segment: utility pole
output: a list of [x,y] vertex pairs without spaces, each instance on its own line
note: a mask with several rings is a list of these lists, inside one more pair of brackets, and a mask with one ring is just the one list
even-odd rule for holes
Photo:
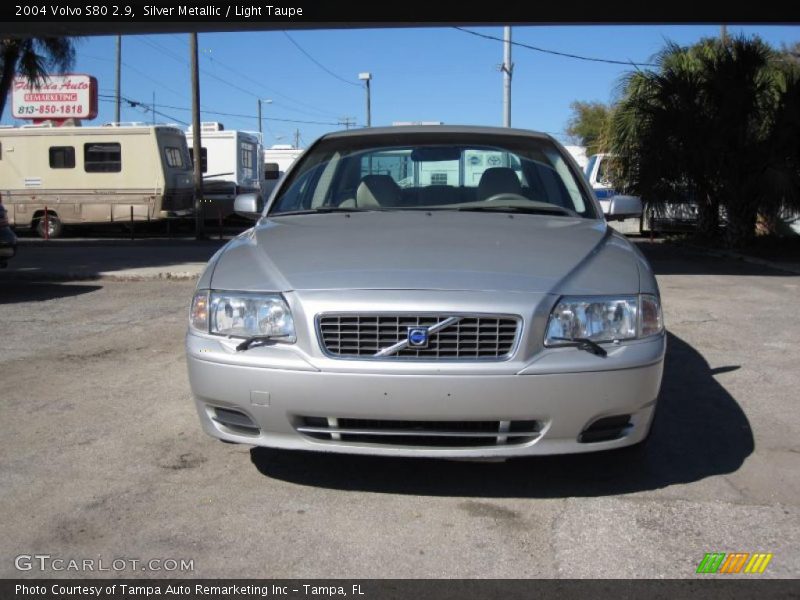
[[117,34],[116,41],[116,77],[115,100],[115,122],[119,123],[121,119],[121,54],[122,36]]
[[723,23],[720,27],[720,38],[723,45],[727,44],[728,39],[727,30],[727,25]]
[[298,127],[295,132],[295,137],[294,148],[298,150],[300,143],[300,132]]
[[194,184],[195,234],[196,240],[205,239],[204,231],[203,208],[202,204],[203,198],[202,159],[200,116],[200,96],[198,50],[198,38],[197,33],[193,31],[190,35],[190,52],[192,99],[192,118],[194,169]]
[[355,125],[355,119],[351,117],[341,117],[339,120],[339,125],[343,125],[348,131],[350,127]]
[[366,92],[366,127],[371,127],[371,94],[370,83],[372,76],[370,72],[363,72],[359,74],[359,79],[365,82]]
[[155,91],[153,91],[152,94],[152,124],[155,125],[156,119],[156,108],[155,95]]
[[504,110],[503,117],[503,123],[504,127],[511,127],[511,84],[513,69],[513,64],[511,61],[511,26],[504,26],[504,61],[501,67],[503,74],[504,100],[503,105]]

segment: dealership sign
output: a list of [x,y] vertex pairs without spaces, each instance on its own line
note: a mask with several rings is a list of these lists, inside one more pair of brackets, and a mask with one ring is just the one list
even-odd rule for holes
[[96,78],[82,74],[64,74],[62,75],[52,75],[35,85],[31,85],[26,78],[15,78],[12,87],[12,116],[17,119],[50,120],[81,119],[92,119],[96,117],[98,109],[97,82]]

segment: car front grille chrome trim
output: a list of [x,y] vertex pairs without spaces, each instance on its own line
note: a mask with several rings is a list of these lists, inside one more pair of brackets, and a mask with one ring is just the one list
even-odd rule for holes
[[316,316],[315,322],[320,349],[330,358],[356,360],[417,360],[440,361],[507,361],[516,350],[523,327],[523,320],[519,315],[463,313],[321,313]]
[[[410,346],[410,342],[407,336],[407,338],[393,345],[383,349],[373,355],[376,358],[384,357],[394,355],[399,351]],[[428,335],[435,333],[448,327],[460,321],[463,317],[450,317],[432,326],[427,328]]]

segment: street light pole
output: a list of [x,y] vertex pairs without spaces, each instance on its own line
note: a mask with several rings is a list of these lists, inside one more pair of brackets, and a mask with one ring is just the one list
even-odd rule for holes
[[513,65],[511,57],[511,27],[507,26],[504,29],[504,61],[501,69],[503,73],[504,88],[503,103],[504,108],[503,115],[503,127],[511,127],[511,85],[513,70]]
[[366,90],[366,126],[371,128],[371,96],[370,83],[372,76],[370,72],[363,72],[359,74],[359,79],[365,82]]
[[258,98],[257,103],[258,101],[258,124],[259,132],[262,138],[262,142],[263,144],[263,139],[262,116],[262,103],[271,104],[273,100],[269,99],[264,99]]

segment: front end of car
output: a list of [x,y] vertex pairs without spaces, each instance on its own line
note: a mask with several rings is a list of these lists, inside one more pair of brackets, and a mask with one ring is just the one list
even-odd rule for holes
[[279,448],[399,456],[456,457],[501,457],[586,452],[630,446],[645,439],[651,424],[660,387],[666,342],[657,288],[641,293],[602,296],[520,292],[505,295],[490,291],[403,290],[313,290],[274,292],[219,290],[202,281],[193,299],[187,349],[190,382],[204,431],[226,441]]

